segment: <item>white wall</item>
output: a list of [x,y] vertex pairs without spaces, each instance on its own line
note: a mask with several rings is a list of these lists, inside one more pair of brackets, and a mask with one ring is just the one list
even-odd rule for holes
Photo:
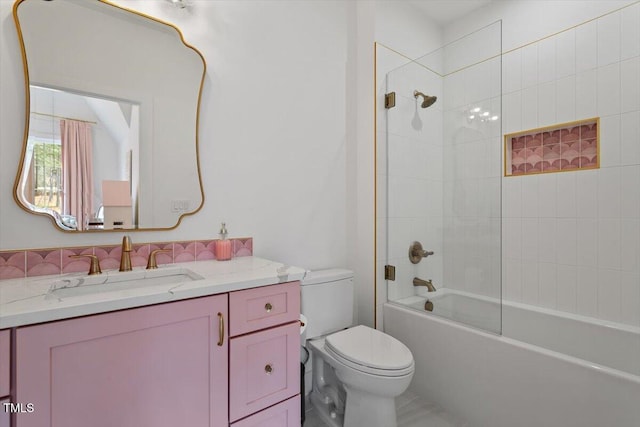
[[[186,39],[203,53],[208,67],[201,108],[200,153],[205,199],[203,210],[185,218],[176,230],[161,232],[139,232],[132,235],[133,241],[152,241],[215,238],[221,221],[226,221],[231,236],[251,236],[255,238],[254,251],[256,255],[312,269],[343,266],[347,263],[346,250],[347,195],[346,130],[347,114],[345,110],[347,71],[347,5],[340,1],[309,2],[305,1],[209,1],[199,0],[190,9],[178,10],[167,2],[145,1],[120,1],[116,2],[176,24],[182,29]],[[17,38],[11,14],[12,0],[0,0],[0,225],[0,250],[92,244],[116,244],[122,239],[118,233],[92,234],[69,234],[55,230],[48,219],[24,213],[13,201],[12,190],[23,135],[24,111],[23,75]]]

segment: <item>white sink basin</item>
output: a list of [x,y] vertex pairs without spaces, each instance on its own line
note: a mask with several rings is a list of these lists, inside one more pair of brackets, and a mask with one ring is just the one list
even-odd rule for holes
[[93,294],[162,285],[177,285],[186,282],[203,279],[203,277],[186,268],[176,267],[170,267],[153,270],[139,270],[128,272],[111,272],[108,274],[90,276],[70,277],[58,280],[53,283],[49,290],[49,295],[61,298],[65,298]]

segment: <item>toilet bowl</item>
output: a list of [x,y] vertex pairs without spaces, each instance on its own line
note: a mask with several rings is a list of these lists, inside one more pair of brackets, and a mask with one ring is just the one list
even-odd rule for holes
[[403,343],[381,331],[363,325],[353,326],[353,271],[339,269],[307,272],[302,282],[302,312],[308,319],[308,332],[307,348],[311,353],[311,375],[312,385],[309,400],[325,423],[332,427],[397,427],[395,398],[409,387],[414,371],[414,361],[411,352]]
[[395,427],[397,423],[396,419],[395,398],[408,388],[414,373],[414,363],[412,355],[408,348],[396,339],[377,330],[360,325],[318,339],[308,341],[308,345],[313,356],[313,389],[311,400],[322,419],[332,427]]

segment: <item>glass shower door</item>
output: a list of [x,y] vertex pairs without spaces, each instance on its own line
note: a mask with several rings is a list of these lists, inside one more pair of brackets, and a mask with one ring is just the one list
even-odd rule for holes
[[387,195],[387,264],[395,266],[395,280],[387,280],[388,300],[495,333],[501,333],[501,56],[501,26],[498,22],[388,73],[386,77],[387,93],[395,92],[395,106],[387,109],[386,191]]

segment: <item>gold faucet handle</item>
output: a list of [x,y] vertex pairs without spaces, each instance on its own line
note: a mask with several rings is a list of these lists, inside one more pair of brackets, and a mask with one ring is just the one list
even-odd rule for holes
[[97,275],[102,273],[98,257],[96,255],[88,254],[82,254],[78,255],[69,255],[69,258],[90,258],[90,266],[89,270],[88,275]]
[[169,249],[157,249],[152,251],[151,252],[149,256],[148,261],[146,268],[147,269],[157,269],[158,267],[156,257],[157,253],[170,252],[172,251]]

